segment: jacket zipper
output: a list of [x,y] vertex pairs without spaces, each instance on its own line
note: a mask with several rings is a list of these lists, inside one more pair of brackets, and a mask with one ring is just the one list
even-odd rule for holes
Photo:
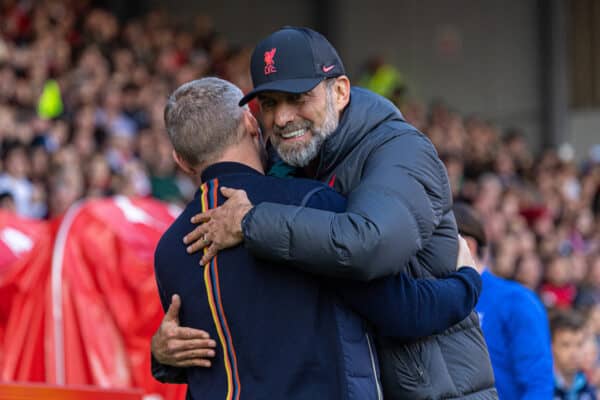
[[377,398],[378,400],[382,400],[383,398],[379,380],[377,374],[377,372],[375,363],[375,359],[369,335],[368,333],[365,333],[366,338],[368,346],[371,363],[372,370],[376,385],[377,393]]

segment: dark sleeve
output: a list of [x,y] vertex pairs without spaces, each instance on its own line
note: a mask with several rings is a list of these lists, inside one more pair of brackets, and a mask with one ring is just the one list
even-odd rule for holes
[[478,300],[482,284],[480,274],[474,268],[463,268],[442,279],[415,279],[403,273],[393,277],[389,277],[373,281],[367,284],[359,282],[347,282],[337,286],[337,290],[344,302],[352,308],[364,318],[372,323],[379,335],[407,340],[439,333],[467,317],[473,310]]
[[[157,380],[163,383],[187,383],[186,369],[162,364],[156,360],[153,354],[151,354],[151,368],[152,376]],[[165,264],[166,260],[163,260],[162,256],[166,252],[162,250],[161,241],[160,241],[155,252],[155,275],[161,304],[165,313],[168,308],[170,303],[170,297],[167,295],[162,286],[160,276],[160,272],[164,268],[168,268],[168,263]]]
[[553,377],[553,366],[549,328],[546,313],[541,303],[536,300],[534,293],[523,291],[516,291],[512,297],[510,305],[510,313],[507,318],[510,329],[506,331],[509,335],[509,350],[512,355],[514,372],[522,392],[521,399],[528,400],[547,398],[552,398],[554,384]]
[[292,265],[312,273],[361,280],[370,280],[404,271],[411,257],[424,247],[444,214],[451,208],[451,194],[445,169],[431,143],[417,131],[410,131],[398,137],[393,137],[373,150],[361,171],[361,183],[349,194],[345,212],[336,212],[270,203],[262,203],[255,206],[245,217],[242,224],[246,247],[255,255],[285,265]]
[[185,368],[174,367],[162,364],[156,360],[152,354],[151,357],[151,369],[153,377],[160,382],[165,383],[174,383],[176,384],[187,383],[187,379],[185,371]]

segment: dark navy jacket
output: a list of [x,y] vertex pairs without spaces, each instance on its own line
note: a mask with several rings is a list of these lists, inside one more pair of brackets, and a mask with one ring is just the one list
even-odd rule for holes
[[359,313],[373,322],[382,334],[401,337],[421,336],[442,330],[469,314],[477,300],[481,282],[476,271],[464,269],[443,281],[414,281],[404,275],[383,279],[369,284],[319,279],[308,274],[257,260],[242,246],[220,252],[210,266],[205,268],[199,265],[199,255],[187,255],[182,239],[193,227],[189,220],[194,214],[225,202],[217,189],[222,186],[245,189],[251,202],[255,204],[267,201],[343,212],[346,206],[344,198],[321,183],[300,179],[290,180],[267,177],[248,167],[237,163],[218,163],[206,169],[201,177],[204,183],[192,201],[159,241],[155,257],[156,276],[163,308],[167,309],[172,294],[177,293],[182,297],[181,325],[204,329],[218,342],[217,353],[211,368],[191,368],[184,370],[155,366],[152,373],[161,381],[177,381],[182,372],[189,387],[188,397],[207,399],[240,398],[253,399],[377,399],[380,395],[377,380],[377,363],[363,320],[337,299],[341,297]]

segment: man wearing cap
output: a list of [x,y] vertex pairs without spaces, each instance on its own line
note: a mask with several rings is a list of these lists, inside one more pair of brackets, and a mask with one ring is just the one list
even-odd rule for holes
[[[451,209],[452,197],[445,169],[430,141],[404,120],[401,114],[389,101],[364,89],[352,88],[337,52],[322,35],[309,29],[286,27],[270,35],[257,45],[250,60],[254,89],[241,100],[240,106],[257,96],[261,110],[261,120],[268,138],[283,161],[300,169],[304,176],[325,182],[348,198],[346,211],[341,213],[265,202],[252,205],[243,191],[227,191],[228,200],[223,206],[194,217],[193,221],[202,224],[184,238],[191,253],[205,247],[203,265],[220,250],[241,243],[257,257],[285,264],[318,275],[368,281],[406,271],[416,277],[444,277],[453,270],[458,247],[456,225]],[[411,399],[492,399],[497,398],[489,357],[476,314],[472,315],[441,334],[406,343],[379,336],[377,342],[385,397]]]

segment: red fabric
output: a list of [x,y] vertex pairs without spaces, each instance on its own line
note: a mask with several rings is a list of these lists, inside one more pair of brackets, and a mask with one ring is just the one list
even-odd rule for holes
[[[158,393],[168,400],[184,399],[185,385],[163,385],[153,379],[150,372],[150,338],[158,326],[163,315],[154,279],[153,254],[157,241],[175,217],[167,205],[151,199],[117,198],[89,201],[76,211],[68,213],[59,220],[48,222],[30,222],[0,213],[0,227],[10,220],[36,244],[26,255],[21,251],[20,257],[0,246],[0,291],[3,301],[0,317],[0,370],[2,379],[56,383],[60,381],[55,362],[57,351],[64,356],[64,383],[116,388],[143,388],[145,393]],[[62,325],[63,349],[55,347],[56,338],[62,336],[55,329],[55,315],[53,311],[51,270],[54,256],[55,265],[61,265]],[[58,262],[62,253],[62,263]]]
[[577,292],[575,285],[556,286],[551,284],[544,284],[539,292],[544,303],[548,307],[554,307],[558,308],[565,309],[571,308]]
[[46,378],[44,365],[45,361],[43,344],[44,334],[44,305],[48,289],[49,275],[49,262],[52,249],[51,224],[23,219],[7,212],[0,212],[0,296],[1,300],[0,305],[0,381],[15,380],[37,382],[44,382]]

